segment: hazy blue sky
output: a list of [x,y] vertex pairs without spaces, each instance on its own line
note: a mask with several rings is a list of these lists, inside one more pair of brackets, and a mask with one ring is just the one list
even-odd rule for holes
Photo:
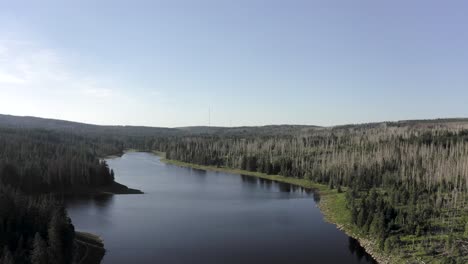
[[102,124],[122,124],[164,126],[207,125],[210,105],[212,125],[257,125],[286,123],[328,125],[388,120],[468,116],[468,1],[395,0],[383,1],[333,1],[255,0],[119,1],[63,1],[10,1],[0,0],[0,113],[7,114],[40,116]]

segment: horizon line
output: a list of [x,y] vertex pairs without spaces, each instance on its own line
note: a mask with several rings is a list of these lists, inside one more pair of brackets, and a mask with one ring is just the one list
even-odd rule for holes
[[51,117],[45,117],[29,115],[20,115],[4,114],[0,113],[0,116],[18,117],[25,118],[31,118],[49,120],[82,124],[86,125],[106,127],[134,127],[157,128],[179,129],[186,128],[202,127],[211,128],[232,128],[255,127],[282,126],[301,126],[306,127],[329,128],[356,125],[381,124],[379,123],[396,123],[422,121],[455,121],[459,120],[468,121],[468,117],[446,117],[430,118],[410,119],[390,120],[376,121],[357,123],[348,123],[326,126],[307,124],[290,124],[286,123],[280,124],[250,125],[230,126],[196,125],[181,126],[169,127],[161,126],[139,125],[110,124],[100,124],[88,122],[55,118]]

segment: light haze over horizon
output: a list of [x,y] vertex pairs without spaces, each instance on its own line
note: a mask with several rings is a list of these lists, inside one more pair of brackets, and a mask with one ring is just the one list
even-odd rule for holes
[[211,107],[211,126],[247,126],[277,124],[302,124],[326,126],[367,122],[454,117],[468,117],[468,29],[468,1],[340,1],[332,0],[310,1],[245,0],[233,1],[214,0],[186,1],[90,1],[8,1],[0,0],[0,114],[34,116],[105,125],[139,125],[165,127],[207,125]]

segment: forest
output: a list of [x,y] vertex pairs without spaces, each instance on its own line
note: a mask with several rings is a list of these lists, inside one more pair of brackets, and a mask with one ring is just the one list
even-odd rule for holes
[[0,262],[4,264],[23,263],[46,264],[50,263],[53,264],[72,263],[74,257],[73,253],[74,245],[74,228],[66,214],[64,207],[54,199],[43,196],[39,197],[35,197],[27,196],[20,192],[2,185],[0,188],[0,244],[2,247]]
[[328,185],[332,189],[346,193],[346,204],[351,216],[352,223],[357,230],[373,240],[383,253],[401,256],[404,260],[415,263],[428,260],[432,263],[468,263],[468,187],[468,128],[466,123],[458,120],[440,121],[383,123],[324,128],[310,128],[297,130],[293,133],[280,135],[223,135],[209,134],[156,140],[152,148],[165,152],[168,159],[197,164],[240,169],[303,179]]
[[74,250],[74,239],[75,231],[62,203],[50,195],[54,193],[64,193],[71,192],[78,188],[91,189],[114,182],[114,175],[105,162],[98,158],[104,155],[119,152],[122,146],[112,141],[61,132],[48,131],[39,129],[24,129],[0,128],[0,263],[6,264],[13,263],[25,263],[42,264],[55,263],[60,264],[73,262],[75,257]]
[[344,195],[350,223],[357,230],[373,241],[383,253],[400,257],[409,263],[468,263],[468,120],[437,120],[390,122],[324,128],[311,126],[276,126],[231,128],[201,127],[172,129],[137,127],[103,127],[63,121],[0,116],[0,263],[74,263],[74,228],[61,202],[53,198],[50,194],[71,192],[78,188],[94,188],[114,182],[114,172],[99,158],[113,154],[120,154],[126,149],[165,152],[168,159],[203,165],[231,168],[308,180],[326,185]]

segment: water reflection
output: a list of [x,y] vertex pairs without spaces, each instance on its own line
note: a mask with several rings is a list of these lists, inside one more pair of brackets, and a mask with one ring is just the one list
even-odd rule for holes
[[242,174],[241,177],[243,182],[250,184],[257,185],[259,178],[254,177]]
[[312,191],[314,201],[317,203],[321,202],[320,201],[320,195],[318,191],[314,191],[310,190],[311,193]]
[[94,208],[102,213],[104,213],[111,208],[114,202],[114,194],[108,194],[102,193],[104,194],[78,194],[64,195],[59,198],[64,202],[65,206],[70,207],[87,207]]
[[313,203],[320,200],[318,193],[298,186],[248,176],[205,171],[162,164],[157,157],[144,153],[129,153],[120,158],[109,160],[108,164],[116,172],[116,180],[131,187],[145,190],[145,195],[104,195],[70,196],[66,198],[66,204],[76,229],[97,233],[104,239],[107,251],[103,263],[115,264],[124,263],[173,263],[177,264],[194,263],[216,264],[259,263],[279,264],[286,263],[374,263],[357,241],[349,238],[334,226],[324,221],[323,216]]
[[191,171],[191,174],[198,176],[206,176],[207,172],[208,171],[204,170],[193,168],[186,168]]
[[313,190],[299,186],[293,185],[286,183],[275,181],[270,180],[262,178],[253,177],[248,175],[240,175],[242,182],[247,184],[255,188],[259,188],[270,191],[286,193],[293,194],[297,194],[301,196],[309,196],[313,194],[318,199],[318,194],[313,192]]
[[349,237],[348,240],[348,248],[352,255],[356,256],[357,260],[361,262],[361,260],[365,259],[364,263],[372,263],[377,264],[377,263],[365,250],[355,238]]

